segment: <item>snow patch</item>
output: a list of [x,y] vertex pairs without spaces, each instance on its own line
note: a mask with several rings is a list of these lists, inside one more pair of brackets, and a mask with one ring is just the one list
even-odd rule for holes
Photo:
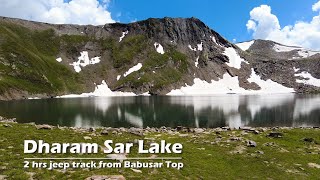
[[246,91],[246,90],[240,87],[239,88],[239,84],[238,77],[232,77],[228,74],[227,73],[223,75],[223,78],[218,81],[213,81],[213,80],[209,83],[205,81],[198,78],[194,78],[194,84],[191,86],[187,85],[179,89],[173,90],[166,95],[169,95],[173,96],[194,95],[207,95],[216,94],[237,93],[242,93]]
[[197,49],[198,51],[202,51],[203,49],[203,42],[199,43],[201,44],[197,44]]
[[58,62],[62,62],[62,58],[60,57],[55,60]]
[[252,41],[244,42],[236,44],[238,47],[244,51],[248,50],[254,43],[255,42],[253,39]]
[[199,55],[196,59],[195,66],[198,67],[198,66],[199,62],[198,64],[199,57]]
[[135,96],[137,95],[131,92],[121,92],[117,91],[113,92],[108,86],[106,82],[103,79],[102,84],[98,85],[96,85],[95,90],[94,92],[79,94],[73,94],[61,96],[56,97],[59,98],[70,98],[87,97],[95,97],[93,96],[102,97],[119,96]]
[[239,82],[238,77],[232,77],[227,73],[223,75],[223,78],[217,81],[212,80],[211,83],[205,81],[198,78],[194,78],[194,84],[190,86],[186,85],[178,89],[173,90],[166,95],[177,96],[192,95],[190,96],[199,95],[203,95],[226,94],[269,94],[286,93],[290,93],[294,92],[294,88],[288,88],[271,80],[264,81],[253,71],[250,78],[247,80],[250,82],[254,82],[258,84],[261,88],[261,90],[253,91],[255,90],[247,90],[239,86]]
[[237,69],[240,69],[241,67],[241,63],[244,62],[248,64],[249,64],[248,62],[239,56],[234,48],[230,47],[229,48],[225,48],[225,50],[223,54],[227,56],[228,56],[229,61],[230,62],[226,63],[229,67],[233,67]]
[[[298,73],[295,74],[296,77],[300,77],[304,79],[296,79],[297,84],[298,83],[302,83],[308,85],[317,86],[315,87],[320,87],[320,79],[315,78],[308,72],[302,71],[304,72]],[[295,72],[296,72],[300,69],[295,69],[294,67]]]
[[118,75],[117,77],[117,81],[119,81],[121,77],[121,75]]
[[190,45],[188,45],[188,48],[193,51],[197,51],[197,48],[192,48],[192,46]]
[[197,44],[197,47],[193,48],[189,43],[188,47],[189,49],[196,52],[197,51],[203,51],[203,42],[199,43],[201,44]]
[[299,50],[298,53],[301,58],[306,58],[320,53],[319,51],[315,51],[303,50]]
[[100,62],[100,57],[96,57],[89,59],[88,52],[86,51],[84,51],[80,53],[81,55],[82,56],[78,57],[78,61],[74,62],[71,64],[70,65],[74,67],[74,70],[78,73],[83,69],[80,67],[87,67],[85,66],[96,64]]
[[125,72],[123,76],[125,77],[132,73],[136,71],[138,71],[142,68],[142,64],[140,63],[138,63],[138,64],[129,69],[126,73]]
[[290,52],[290,51],[302,49],[301,47],[287,46],[283,45],[275,44],[273,48],[276,52]]
[[273,81],[270,79],[266,80],[266,81],[261,79],[261,77],[255,73],[254,69],[252,67],[251,71],[252,70],[250,78],[248,78],[248,80],[250,83],[254,82],[260,86],[262,88],[256,92],[269,93],[290,93],[295,92],[293,88],[289,88],[282,85],[278,83]]
[[211,40],[215,43],[217,44],[217,42],[214,36],[210,36]]
[[154,45],[155,48],[158,53],[163,54],[165,53],[164,50],[163,46],[159,43],[155,42]]
[[124,31],[126,32],[122,32],[122,36],[119,38],[119,42],[121,42],[125,36],[130,32],[128,31]]
[[287,46],[283,45],[275,44],[273,48],[276,52],[284,52],[297,51],[297,52],[299,56],[300,57],[294,57],[291,59],[305,58],[318,54],[320,54],[320,52],[318,51],[314,51],[305,49],[301,47]]

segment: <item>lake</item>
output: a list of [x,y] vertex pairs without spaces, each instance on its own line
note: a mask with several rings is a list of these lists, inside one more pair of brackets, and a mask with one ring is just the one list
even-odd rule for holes
[[15,117],[21,123],[35,122],[37,124],[45,124],[75,127],[150,127],[159,127],[163,126],[172,127],[180,126],[191,127],[200,127],[211,128],[228,126],[237,128],[246,126],[255,127],[272,127],[276,126],[295,127],[320,126],[320,95],[275,94],[271,95],[233,95],[228,95],[204,96],[199,97],[185,96],[186,97],[163,96],[110,97],[99,97],[81,98],[59,99],[24,100],[14,101],[0,101],[0,116]]

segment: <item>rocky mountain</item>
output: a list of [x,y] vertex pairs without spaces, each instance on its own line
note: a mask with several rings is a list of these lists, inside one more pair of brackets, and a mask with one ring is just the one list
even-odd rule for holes
[[118,23],[101,26],[55,25],[2,17],[0,21],[0,99],[4,100],[37,97],[51,97],[72,94],[82,94],[86,96],[92,96],[99,95],[103,96],[144,94],[159,95],[204,95],[220,93],[264,93],[299,92],[320,92],[320,53],[306,50],[302,48],[286,46],[270,41],[257,40],[236,45],[229,42],[198,19],[194,18],[177,18],[149,19],[135,23],[125,24]]

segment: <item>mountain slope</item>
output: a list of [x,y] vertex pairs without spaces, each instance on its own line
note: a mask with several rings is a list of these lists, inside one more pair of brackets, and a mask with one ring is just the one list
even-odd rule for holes
[[199,20],[195,18],[174,18],[152,19],[129,24],[108,24],[101,26],[54,25],[8,18],[0,18],[0,99],[17,99],[31,97],[46,97],[70,94],[77,94],[96,91],[103,95],[120,95],[124,92],[131,92],[135,94],[148,93],[154,95],[162,95],[170,93],[171,95],[184,94],[195,94],[276,92],[269,87],[279,86],[279,92],[319,92],[319,86],[315,83],[304,82],[311,76],[316,83],[320,77],[318,70],[320,65],[318,56],[311,56],[302,60],[293,58],[281,52],[273,52],[265,53],[266,44],[274,42],[256,40],[245,52],[226,40]]

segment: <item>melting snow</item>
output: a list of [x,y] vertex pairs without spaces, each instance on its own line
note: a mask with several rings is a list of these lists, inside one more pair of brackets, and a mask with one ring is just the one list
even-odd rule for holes
[[233,93],[245,91],[244,89],[239,87],[239,84],[238,77],[232,77],[228,74],[224,74],[223,78],[218,81],[213,81],[213,80],[209,83],[205,81],[198,78],[194,78],[194,84],[191,86],[185,85],[187,86],[182,87],[179,89],[173,90],[166,95],[170,95],[172,96],[191,95],[203,95],[218,94]]
[[192,48],[192,46],[190,45],[188,45],[188,48],[193,51],[197,51],[197,48]]
[[80,53],[81,55],[82,56],[78,57],[78,61],[76,62],[71,63],[73,64],[69,64],[73,66],[75,71],[78,73],[82,70],[81,67],[86,67],[84,66],[96,64],[100,62],[100,57],[95,57],[90,60],[88,54],[88,52],[86,51],[84,51]]
[[276,52],[290,52],[290,51],[302,49],[303,48],[291,46],[287,46],[283,45],[275,44],[273,48]]
[[224,53],[223,54],[227,56],[228,56],[229,62],[227,64],[229,67],[233,67],[237,69],[240,69],[241,67],[241,63],[244,62],[248,64],[249,64],[249,63],[238,55],[234,48],[230,47],[228,48],[226,48]]
[[213,42],[217,44],[217,42],[214,36],[210,36],[210,38],[211,38]]
[[124,31],[126,32],[122,32],[122,36],[119,38],[119,42],[121,42],[125,36],[130,32],[128,31]]
[[155,42],[154,45],[155,48],[158,53],[163,54],[165,53],[163,47],[160,43]]
[[197,49],[198,51],[202,51],[203,49],[203,42],[199,43],[201,44],[197,44]]
[[56,61],[61,62],[62,62],[62,58],[60,57],[56,59]]
[[275,44],[273,48],[276,52],[286,52],[295,51],[295,49],[298,53],[299,57],[293,57],[292,59],[302,58],[306,58],[312,56],[316,54],[320,54],[320,52],[318,51],[313,51],[305,49],[300,47],[288,46]]
[[305,58],[312,56],[316,54],[319,54],[320,52],[316,51],[303,50],[299,50],[298,53],[300,57]]
[[121,77],[121,75],[118,75],[117,78],[117,82]]
[[138,63],[138,64],[129,69],[126,73],[125,72],[123,76],[125,77],[132,73],[136,71],[138,71],[142,68],[142,64],[140,63]]
[[252,41],[244,42],[236,44],[238,47],[244,51],[248,50],[254,43],[255,42],[253,39]]
[[270,79],[266,80],[266,81],[261,79],[261,77],[255,73],[254,69],[252,67],[252,72],[250,77],[248,80],[251,84],[251,82],[255,82],[257,84],[262,88],[256,92],[271,93],[288,93],[295,92],[293,88],[289,88],[282,85],[278,83],[273,81]]
[[197,47],[194,48],[190,45],[188,45],[188,48],[193,51],[202,51],[203,49],[203,42],[199,43],[201,44],[197,44]]
[[198,65],[199,55],[196,59],[195,66],[198,67]]
[[[315,78],[308,72],[303,71],[303,72],[295,74],[296,77],[300,77],[305,79],[296,79],[297,84],[298,83],[302,83],[308,85],[317,86],[315,87],[320,87],[320,79]],[[297,72],[300,70],[295,68],[294,67],[295,72]]]
[[57,98],[70,98],[87,97],[95,96],[102,97],[119,96],[135,96],[137,95],[131,92],[121,92],[117,91],[113,92],[108,86],[106,82],[103,80],[101,85],[97,85],[94,92],[88,93],[84,93],[79,95],[75,94],[66,95],[62,96],[58,96]]
[[178,89],[173,90],[166,95],[172,96],[195,95],[203,95],[226,94],[230,93],[245,94],[267,94],[286,93],[290,93],[294,92],[294,88],[288,88],[271,80],[264,81],[253,71],[250,78],[247,80],[250,82],[254,82],[258,84],[261,88],[261,90],[253,91],[255,90],[246,90],[239,85],[238,77],[232,77],[227,73],[223,75],[223,78],[218,81],[213,80],[209,83],[205,81],[198,78],[194,78],[194,84],[190,86],[187,85]]

